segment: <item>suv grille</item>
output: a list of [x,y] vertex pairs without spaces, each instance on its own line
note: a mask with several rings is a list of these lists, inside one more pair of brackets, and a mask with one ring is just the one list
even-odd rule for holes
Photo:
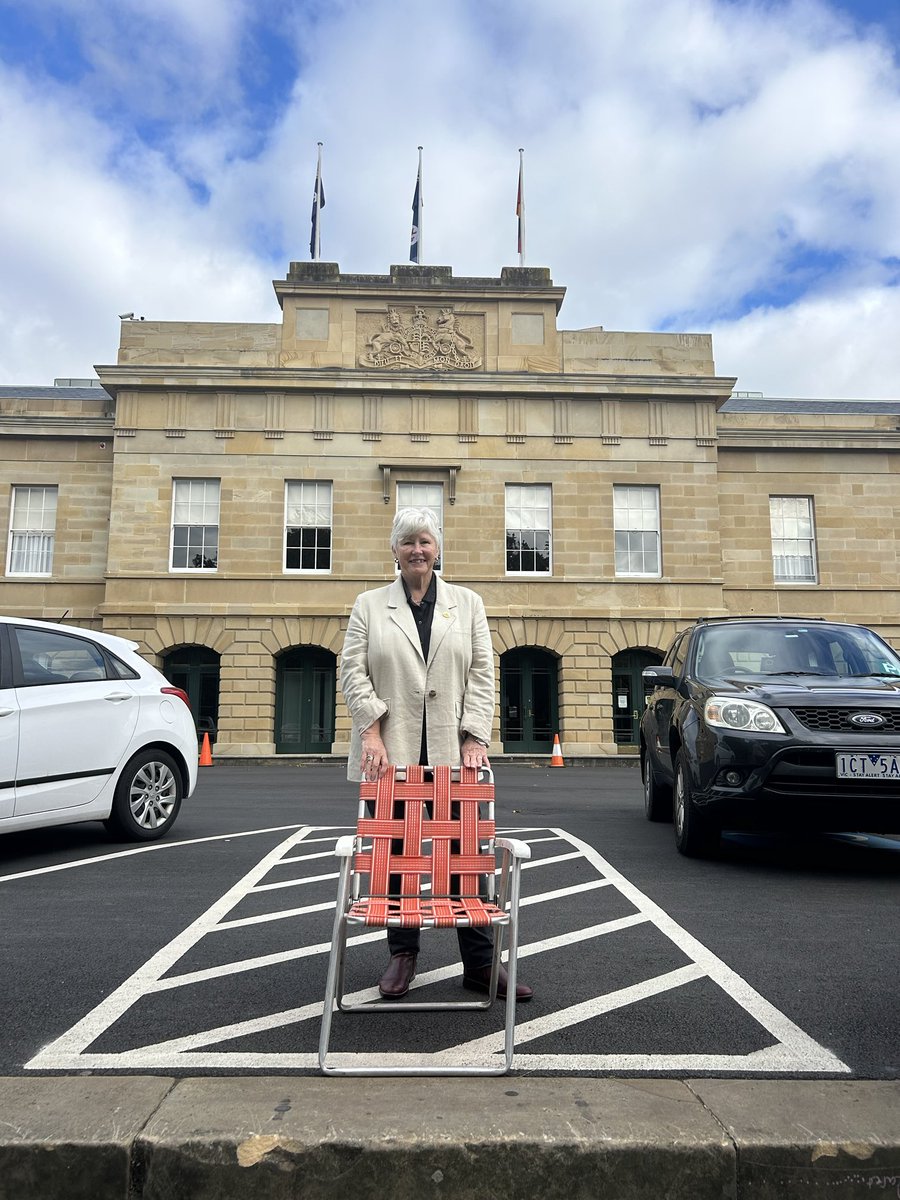
[[[900,732],[900,708],[843,708],[809,707],[792,709],[793,715],[807,728],[814,731],[844,733],[867,736]],[[883,718],[884,724],[877,726],[858,726],[851,723],[850,717],[863,712],[877,714]]]

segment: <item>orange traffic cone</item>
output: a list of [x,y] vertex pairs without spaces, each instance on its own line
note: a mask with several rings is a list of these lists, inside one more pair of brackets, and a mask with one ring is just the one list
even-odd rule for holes
[[203,739],[199,760],[199,767],[209,766],[213,766],[213,762],[211,752],[210,741],[208,732],[204,732]]
[[555,734],[550,765],[552,767],[565,767],[563,759],[561,747],[558,734]]

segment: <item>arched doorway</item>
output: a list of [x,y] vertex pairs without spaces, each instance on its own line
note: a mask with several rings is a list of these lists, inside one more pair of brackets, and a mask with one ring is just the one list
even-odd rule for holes
[[501,684],[501,739],[505,753],[533,753],[550,754],[554,735],[558,730],[558,661],[553,655],[533,647],[521,647],[507,652],[500,658]]
[[304,646],[287,651],[278,658],[276,668],[275,750],[279,754],[330,754],[334,737],[336,656],[320,647]]
[[635,649],[621,652],[612,659],[613,707],[614,741],[619,745],[636,747],[639,743],[639,725],[645,702],[645,691],[641,673],[645,667],[662,663],[662,655],[654,651]]
[[207,647],[196,645],[186,645],[170,651],[163,656],[162,672],[173,685],[185,691],[189,698],[199,738],[205,733],[209,734],[211,743],[216,742],[220,678],[220,655]]

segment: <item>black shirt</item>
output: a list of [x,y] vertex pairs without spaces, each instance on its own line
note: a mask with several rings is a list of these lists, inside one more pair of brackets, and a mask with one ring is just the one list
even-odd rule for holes
[[430,645],[430,639],[436,600],[436,578],[433,573],[431,581],[421,602],[417,604],[412,600],[406,581],[401,577],[407,600],[417,627],[423,656],[427,662]]
[[[418,631],[423,656],[427,663],[430,644],[430,639],[436,600],[436,578],[433,573],[431,581],[421,602],[417,605],[411,598],[409,588],[401,576],[405,593]],[[426,712],[423,704],[423,713],[419,765],[428,765]]]

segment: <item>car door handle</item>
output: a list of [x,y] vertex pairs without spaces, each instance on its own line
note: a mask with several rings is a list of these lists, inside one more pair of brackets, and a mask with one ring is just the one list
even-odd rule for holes
[[106,695],[104,699],[111,702],[119,702],[126,701],[132,698],[133,693],[115,692]]
[[10,716],[18,710],[11,708],[0,708],[0,717]]

